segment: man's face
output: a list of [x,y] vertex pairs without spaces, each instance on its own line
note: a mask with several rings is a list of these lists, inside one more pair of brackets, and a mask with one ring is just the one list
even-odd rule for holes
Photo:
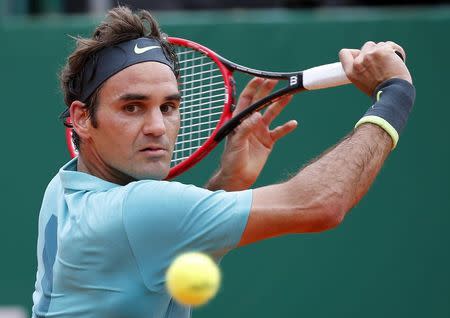
[[98,158],[94,160],[109,180],[121,179],[126,182],[129,177],[136,180],[149,179],[162,179],[167,176],[174,146],[180,123],[179,107],[180,101],[180,96],[175,76],[169,67],[163,64],[155,62],[144,62],[126,68],[108,79],[103,85],[99,93],[98,106],[96,115],[98,126],[95,128],[91,127],[90,141],[87,146],[93,148],[91,153]]

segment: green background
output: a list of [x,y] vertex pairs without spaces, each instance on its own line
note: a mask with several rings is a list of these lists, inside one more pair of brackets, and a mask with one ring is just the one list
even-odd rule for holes
[[[176,13],[155,13],[165,32],[171,35],[188,38],[206,45],[232,60],[251,67],[273,70],[294,70],[336,61],[339,49],[346,47],[358,48],[368,39],[376,41],[394,40],[407,50],[407,64],[413,76],[417,90],[416,104],[410,120],[396,150],[391,155],[369,193],[338,228],[321,234],[293,235],[265,241],[233,251],[222,262],[223,284],[219,294],[210,304],[193,312],[196,317],[450,317],[450,167],[450,129],[447,124],[450,113],[448,102],[450,7],[395,9],[318,9],[311,11],[242,11]],[[74,45],[67,35],[88,35],[100,18],[50,16],[37,19],[13,18],[0,20],[1,165],[3,206],[1,224],[0,305],[21,305],[30,311],[35,278],[37,222],[42,195],[49,180],[68,159],[62,126],[57,117],[64,107],[58,85],[57,74]],[[277,145],[257,185],[263,185],[283,180],[348,133],[370,104],[370,99],[351,86],[297,95],[278,123],[295,117],[301,126]],[[178,179],[184,182],[202,185],[213,171],[220,157],[220,148],[197,167]]]

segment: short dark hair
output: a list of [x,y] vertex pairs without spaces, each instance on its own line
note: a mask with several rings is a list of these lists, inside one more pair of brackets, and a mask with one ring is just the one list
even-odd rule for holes
[[[172,46],[166,39],[166,35],[160,31],[158,24],[149,12],[145,10],[141,10],[134,12],[129,8],[125,6],[119,6],[112,9],[107,13],[106,17],[95,30],[91,38],[73,37],[76,41],[76,48],[68,58],[66,64],[63,68],[60,74],[60,81],[65,103],[67,108],[61,116],[67,127],[73,127],[65,121],[69,115],[69,108],[73,101],[80,100],[81,92],[78,84],[82,80],[85,63],[102,49],[129,40],[145,37],[157,39],[160,43],[167,58],[171,60],[175,66],[174,71],[177,77],[179,67],[177,57]],[[93,126],[97,127],[96,111],[98,104],[98,96],[102,86],[101,84],[85,101],[85,106],[91,119]],[[72,140],[76,148],[79,149],[80,139],[76,132],[73,129]]]

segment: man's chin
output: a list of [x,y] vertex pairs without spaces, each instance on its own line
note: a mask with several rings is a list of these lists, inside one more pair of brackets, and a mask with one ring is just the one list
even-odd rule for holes
[[135,177],[136,180],[163,180],[167,177],[169,173],[169,169],[160,169],[162,170],[144,172],[137,175]]

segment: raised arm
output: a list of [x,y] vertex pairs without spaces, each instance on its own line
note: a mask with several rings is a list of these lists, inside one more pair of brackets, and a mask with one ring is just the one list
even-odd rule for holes
[[[392,128],[398,130],[404,126],[404,122],[398,125],[399,120],[412,105],[401,89],[385,87],[386,97],[379,104],[375,103],[373,109],[387,111],[390,116],[378,117],[368,111],[368,115],[353,132],[334,147],[302,170],[290,180],[284,183],[255,189],[249,219],[239,245],[243,245],[267,238],[290,233],[315,232],[321,231],[334,227],[340,223],[346,214],[362,197],[368,190],[396,141],[393,133],[378,123],[384,121]],[[398,85],[413,90],[408,69],[394,51],[405,54],[402,48],[393,42],[379,43],[368,42],[359,50],[351,50],[345,49],[340,52],[340,59],[348,76],[356,86],[369,95],[373,93],[377,86],[392,78],[404,80]]]

